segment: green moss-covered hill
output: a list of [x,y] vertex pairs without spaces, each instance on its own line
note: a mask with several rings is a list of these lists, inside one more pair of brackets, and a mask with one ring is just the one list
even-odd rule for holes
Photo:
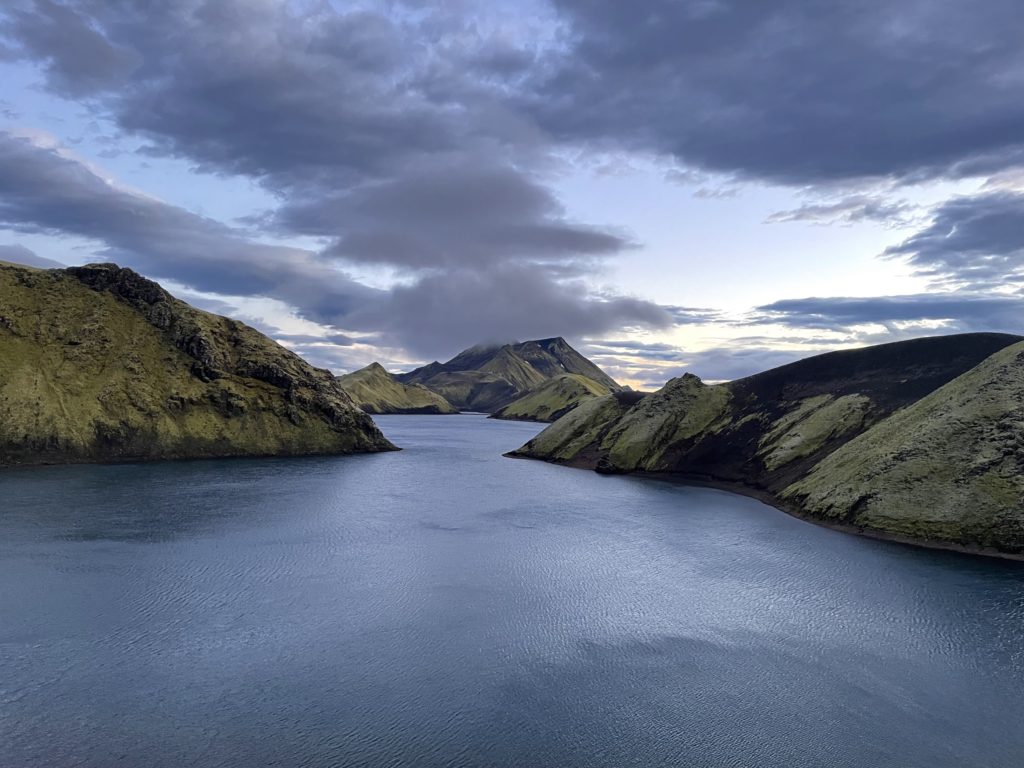
[[597,366],[578,352],[561,337],[512,344],[478,346],[463,351],[446,363],[435,362],[407,373],[394,375],[399,382],[420,384],[439,394],[460,410],[494,413],[549,380],[565,374],[578,374],[611,391],[620,389],[619,385]]
[[259,455],[340,454],[394,449],[365,413],[358,409],[328,371],[318,369],[243,323],[197,310],[169,295],[158,284],[109,263],[57,270],[41,270],[0,263],[0,465]]
[[1024,518],[1018,475],[1012,480],[1020,413],[1024,368],[1014,350],[1021,337],[998,334],[968,334],[922,339],[821,355],[738,381],[709,386],[690,374],[674,380],[647,397],[623,392],[588,401],[556,422],[514,454],[609,472],[661,472],[758,493],[790,511],[823,521],[917,542],[1015,554],[1024,551],[1018,528]]
[[338,382],[364,412],[375,414],[457,414],[458,410],[440,395],[419,384],[405,384],[396,380],[391,374],[378,363],[374,363],[358,371],[338,377]]
[[783,498],[810,516],[867,531],[878,531],[913,540],[959,543],[974,548],[1024,554],[1024,342],[1001,350],[970,371],[881,422],[828,455],[803,478],[782,491]]
[[612,392],[607,386],[580,374],[563,374],[547,381],[530,390],[526,394],[492,414],[491,418],[543,422],[551,422],[555,421],[588,400],[608,395]]

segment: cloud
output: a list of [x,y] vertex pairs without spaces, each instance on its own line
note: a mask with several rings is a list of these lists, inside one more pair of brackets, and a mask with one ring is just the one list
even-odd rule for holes
[[385,341],[398,340],[413,353],[428,357],[441,356],[482,341],[506,341],[510,339],[544,338],[559,335],[578,338],[630,327],[668,328],[674,321],[671,312],[650,302],[629,297],[594,297],[580,280],[555,281],[533,266],[503,265],[485,273],[469,270],[427,276],[412,285],[394,287],[386,301],[365,307],[352,318],[357,327],[377,330]]
[[900,243],[887,249],[884,254],[889,257],[903,257],[922,274],[942,283],[979,290],[1005,287],[1024,282],[1024,194],[1007,190],[953,198],[937,207],[930,224]]
[[43,269],[62,268],[66,265],[51,259],[39,256],[29,249],[20,245],[15,244],[13,245],[0,245],[0,261],[4,261]]
[[807,328],[849,333],[856,327],[874,324],[892,325],[895,333],[900,324],[923,323],[939,324],[944,332],[963,331],[999,331],[1018,333],[1024,330],[1024,298],[1017,295],[982,294],[963,292],[948,292],[863,298],[843,297],[788,299],[757,307],[751,320],[752,324],[779,324],[794,328]]
[[50,0],[38,0],[32,4],[10,9],[5,24],[0,30],[18,42],[18,48],[8,55],[12,58],[34,58],[44,62],[50,88],[56,92],[69,97],[83,96],[125,81],[127,77],[141,62],[141,57],[130,49],[114,45],[83,15],[70,6]]
[[594,295],[580,280],[560,279],[537,264],[498,264],[487,270],[459,269],[428,273],[416,281],[387,290],[369,288],[340,271],[330,257],[309,250],[262,243],[233,228],[115,184],[50,140],[0,132],[0,226],[23,232],[81,236],[96,241],[99,256],[131,266],[155,278],[173,280],[195,290],[230,296],[262,296],[277,299],[295,308],[301,317],[344,331],[372,332],[383,343],[425,356],[443,355],[487,338],[587,335],[625,326],[666,327],[674,322],[673,312],[647,301],[621,296]]
[[681,0],[654,0],[640,8],[615,0],[553,0],[568,30],[569,50],[550,53],[520,100],[546,130],[567,143],[584,140],[670,154],[687,167],[792,185],[874,177],[912,179],[985,173],[1024,162],[1024,102],[1019,98],[1024,51],[1019,43],[1024,23],[1017,0],[995,0],[978,5],[945,0],[928,3],[893,3],[885,0],[722,2],[713,6]]
[[76,235],[98,241],[100,257],[128,264],[151,276],[178,281],[198,290],[233,295],[259,295],[277,298],[298,308],[313,320],[326,314],[341,315],[354,304],[371,300],[377,292],[355,282],[307,250],[259,243],[223,224],[116,185],[54,143],[46,140],[0,132],[0,225],[21,232]]
[[916,207],[906,201],[895,201],[887,199],[884,195],[863,193],[848,196],[838,200],[807,203],[797,208],[773,213],[766,219],[766,223],[808,222],[818,224],[836,224],[849,225],[867,222],[877,222],[889,227],[902,226],[907,224]]
[[284,205],[274,218],[278,225],[294,233],[339,236],[329,252],[354,262],[389,264],[414,268],[484,266],[510,260],[546,261],[612,255],[631,245],[627,237],[568,222],[561,206],[552,193],[521,170],[497,165],[486,158],[457,157],[449,161],[432,160],[427,168],[409,169],[401,178],[363,184],[352,190]]

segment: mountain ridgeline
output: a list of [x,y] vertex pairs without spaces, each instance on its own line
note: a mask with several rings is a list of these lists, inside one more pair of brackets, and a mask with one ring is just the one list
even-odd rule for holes
[[1012,556],[1024,555],[1024,344],[1020,337],[1001,334],[966,334],[914,340],[821,355],[733,382],[709,385],[689,374],[671,381],[657,392],[640,398],[633,393],[617,393],[591,400],[557,421],[513,454],[612,473],[643,472],[662,473],[754,494],[796,515],[862,533],[921,544]]
[[[622,389],[614,380],[560,337],[502,345],[482,345],[465,350],[446,363],[435,362],[406,373],[390,374],[377,364],[339,378],[340,383],[369,413],[446,413],[464,411],[488,413],[497,418],[537,421],[552,421],[586,401]],[[424,410],[423,391],[434,393],[433,405]]]
[[355,372],[338,377],[338,383],[352,398],[361,409],[371,414],[457,414],[458,410],[442,396],[419,384],[406,384],[398,380],[377,362],[372,364]]
[[154,282],[110,263],[44,271],[0,262],[0,465],[93,462],[260,455],[339,454],[394,450],[369,417],[357,408],[329,371],[317,369],[257,331],[237,321],[200,311],[171,296]]

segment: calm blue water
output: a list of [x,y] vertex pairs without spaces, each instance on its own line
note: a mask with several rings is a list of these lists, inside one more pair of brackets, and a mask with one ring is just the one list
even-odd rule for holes
[[1024,765],[1024,566],[860,539],[804,524],[747,498],[636,478],[609,477],[499,456],[534,435],[537,426],[465,417],[382,417],[382,428],[405,452],[367,457],[224,461],[22,470],[0,473],[0,766],[548,766],[1013,767]]

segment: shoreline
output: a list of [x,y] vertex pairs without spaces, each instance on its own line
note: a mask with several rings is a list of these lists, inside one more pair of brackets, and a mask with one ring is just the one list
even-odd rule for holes
[[[682,473],[634,471],[614,474],[660,480],[683,486],[710,488],[754,499],[800,521],[849,535],[854,535],[877,540],[925,549],[947,551],[977,557],[984,557],[1016,562],[1024,562],[1024,553],[1010,553],[986,547],[974,547],[936,540],[923,540],[882,531],[823,520],[803,513],[799,508],[785,503],[767,491],[736,483]],[[582,464],[552,461],[527,455],[508,452],[504,456],[509,458],[538,461],[567,468],[596,472],[595,468]]]

